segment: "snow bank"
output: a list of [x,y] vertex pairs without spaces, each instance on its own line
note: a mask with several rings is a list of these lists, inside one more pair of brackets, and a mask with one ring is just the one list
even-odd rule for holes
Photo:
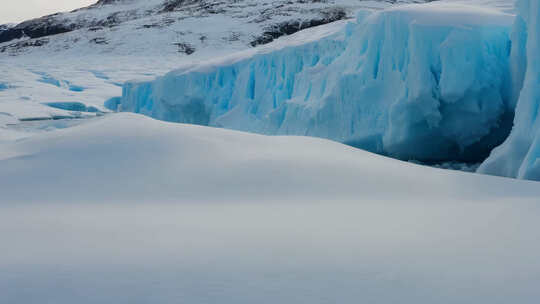
[[[279,200],[302,197],[307,201],[314,199],[365,201],[384,199],[400,200],[404,197],[416,198],[418,193],[422,193],[422,199],[443,197],[468,199],[475,198],[507,197],[508,186],[517,190],[510,195],[523,198],[536,197],[540,191],[530,183],[435,169],[383,157],[327,140],[309,137],[265,136],[228,130],[164,122],[129,113],[119,113],[80,122],[74,127],[38,134],[24,140],[0,142],[0,157],[1,203],[49,202],[199,202],[249,200]],[[487,191],[492,188],[501,190]]]
[[503,145],[494,150],[490,157],[485,161],[478,171],[483,173],[527,179],[540,180],[540,121],[538,117],[540,109],[540,64],[537,59],[540,52],[540,3],[535,0],[518,0],[517,5],[519,13],[514,25],[512,57],[513,95],[518,99],[513,131]]
[[108,115],[77,126],[0,144],[0,239],[4,245],[0,251],[0,291],[2,303],[55,303],[62,304],[131,303],[221,303],[225,304],[326,303],[504,303],[537,304],[539,296],[540,264],[540,221],[539,188],[536,183],[423,167],[379,156],[326,140],[306,137],[272,137],[198,126],[167,123],[128,113]]
[[121,110],[146,114],[162,120],[200,124],[268,134],[285,134],[306,135],[327,138],[403,159],[415,159],[427,161],[452,160],[476,161],[485,159],[491,149],[506,138],[511,119],[510,95],[508,78],[510,45],[509,33],[513,17],[493,10],[449,3],[403,6],[374,13],[361,12],[356,23],[351,23],[339,34],[319,37],[316,29],[310,32],[313,41],[288,46],[283,41],[258,52],[245,53],[234,60],[224,60],[172,72],[151,82],[130,82],[124,85]]

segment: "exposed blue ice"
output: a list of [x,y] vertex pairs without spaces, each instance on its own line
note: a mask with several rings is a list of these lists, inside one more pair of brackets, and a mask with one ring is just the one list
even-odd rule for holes
[[308,135],[332,139],[372,151],[400,158],[427,161],[481,161],[508,136],[513,115],[510,69],[510,34],[513,16],[452,4],[427,4],[401,7],[374,13],[363,12],[339,34],[312,42],[254,54],[235,61],[225,61],[172,72],[151,82],[129,82],[124,85],[121,109],[145,114],[162,120],[207,125],[268,134]]
[[105,101],[104,106],[106,108],[112,111],[118,111],[121,103],[121,98],[119,97],[114,97]]
[[91,70],[90,73],[91,73],[97,78],[105,80],[109,80],[110,79],[104,72],[95,70]]
[[86,89],[84,87],[77,85],[75,85],[71,83],[67,83],[68,87],[69,90],[75,92],[82,92]]
[[80,102],[48,102],[50,103],[45,103],[45,105],[55,108],[69,111],[84,112],[89,112],[94,113],[101,112],[100,110],[93,106],[87,106],[84,104]]
[[46,73],[40,72],[33,72],[36,74],[41,76],[41,78],[37,81],[55,86],[61,88],[65,88],[71,91],[76,92],[82,92],[87,88],[81,87],[83,86],[76,85],[68,81],[64,80],[60,80]]
[[516,19],[512,38],[513,42],[512,61],[513,94],[518,101],[517,104],[513,130],[510,136],[503,145],[494,150],[490,157],[479,167],[479,172],[484,173],[526,179],[540,180],[540,121],[539,117],[540,111],[540,62],[538,57],[540,53],[540,2],[536,0],[518,0],[517,5],[519,14]]

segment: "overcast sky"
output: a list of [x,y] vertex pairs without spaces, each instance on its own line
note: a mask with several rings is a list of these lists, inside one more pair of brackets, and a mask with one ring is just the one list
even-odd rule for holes
[[97,0],[0,0],[0,24],[9,23],[15,23],[32,18],[62,11],[66,11],[85,6],[97,2]]

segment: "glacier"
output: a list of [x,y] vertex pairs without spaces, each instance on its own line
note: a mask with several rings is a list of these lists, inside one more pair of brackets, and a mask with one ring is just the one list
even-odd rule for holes
[[453,161],[482,162],[492,150],[506,139],[511,129],[514,110],[511,70],[511,35],[514,16],[497,10],[447,2],[434,2],[428,4],[400,6],[380,11],[360,11],[355,22],[350,22],[334,32],[325,26],[282,39],[268,46],[205,63],[182,67],[152,81],[130,81],[124,85],[121,99],[112,103],[122,111],[136,112],[167,121],[198,124],[273,135],[302,135],[326,138],[378,153],[402,159],[429,162]]
[[538,117],[540,109],[540,64],[536,59],[540,51],[540,5],[539,1],[519,0],[516,4],[518,11],[514,26],[512,37],[513,44],[511,60],[512,64],[512,73],[513,95],[518,99],[514,124],[511,134],[504,144],[494,150],[490,156],[477,171],[483,173],[523,179],[540,180],[540,121]]

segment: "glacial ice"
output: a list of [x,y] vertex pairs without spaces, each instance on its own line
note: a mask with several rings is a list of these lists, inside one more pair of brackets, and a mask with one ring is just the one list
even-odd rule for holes
[[504,141],[510,131],[513,113],[510,67],[510,34],[513,16],[488,9],[449,3],[432,3],[421,5],[408,5],[376,12],[360,11],[356,22],[351,22],[339,33],[301,44],[270,47],[264,50],[204,64],[197,65],[174,71],[153,81],[129,82],[124,85],[120,108],[125,111],[141,113],[163,120],[214,126],[266,134],[306,135],[327,138],[379,153],[401,158],[435,162],[448,160],[478,162],[484,160],[492,149]]
[[83,112],[87,112],[96,113],[101,112],[99,109],[93,106],[88,106],[83,103],[79,102],[49,102],[44,104],[50,107],[68,111]]
[[41,76],[41,77],[38,81],[55,86],[61,88],[63,87],[73,92],[81,92],[85,90],[85,88],[81,86],[72,84],[71,82],[65,80],[61,80],[57,79],[50,75],[46,73],[38,72],[33,72],[36,74]]
[[538,117],[540,109],[540,63],[537,57],[540,53],[540,2],[536,0],[519,0],[516,5],[518,9],[518,15],[515,21],[512,37],[513,44],[511,60],[512,64],[513,92],[515,99],[519,98],[517,104],[513,130],[507,140],[499,147],[494,150],[490,156],[482,165],[478,171],[482,173],[525,179],[540,180],[540,121]]

